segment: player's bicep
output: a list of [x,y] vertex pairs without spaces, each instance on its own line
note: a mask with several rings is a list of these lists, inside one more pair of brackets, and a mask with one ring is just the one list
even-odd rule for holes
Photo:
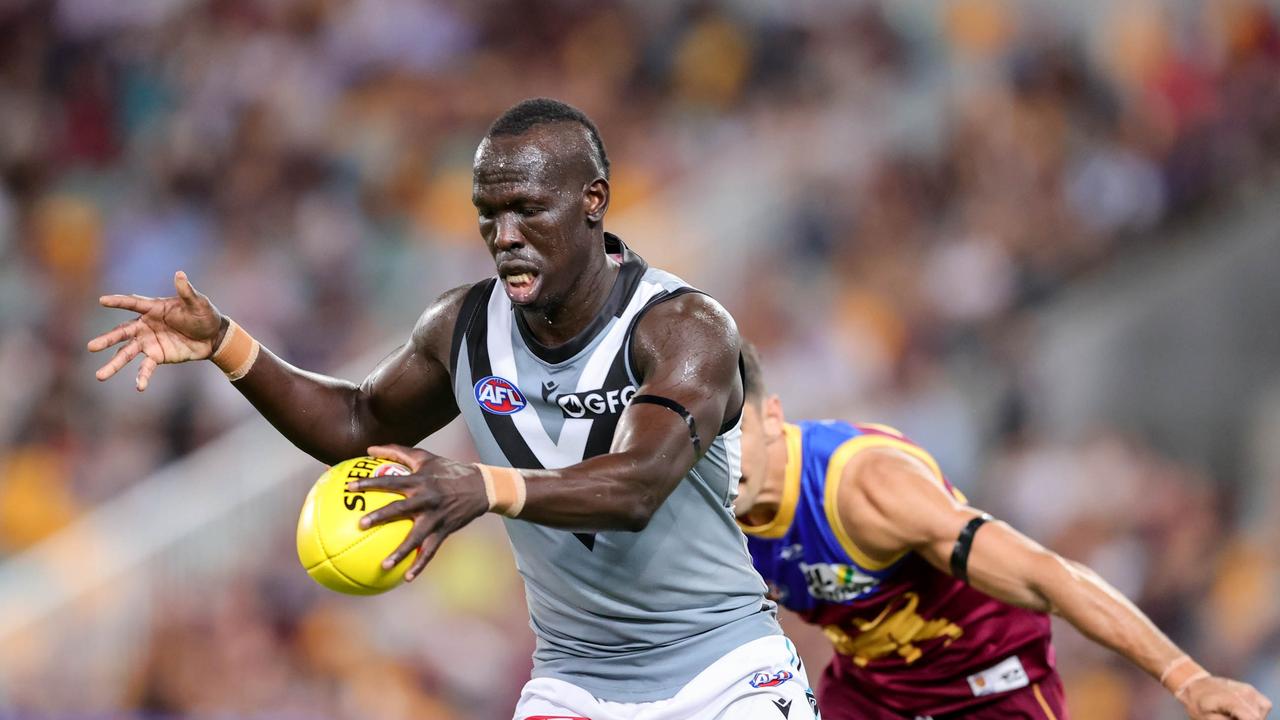
[[661,453],[681,477],[697,459],[695,452],[704,452],[719,434],[721,426],[733,407],[741,404],[742,390],[738,366],[740,340],[733,320],[721,306],[709,297],[699,294],[688,294],[657,306],[642,319],[634,335],[633,354],[640,381],[635,397],[621,416],[612,450]]
[[838,515],[844,531],[860,550],[874,559],[886,562],[914,550],[931,563],[944,569],[950,546],[964,526],[977,512],[963,505],[951,494],[928,466],[908,453],[892,448],[871,448],[861,452],[845,467],[837,497]]
[[[868,450],[862,464],[851,470],[841,491],[841,515],[852,538],[876,552],[914,551],[940,571],[951,574],[951,560],[963,528],[982,512],[957,501],[924,464],[899,450]],[[1022,607],[1046,611],[1050,609],[1039,587],[1059,577],[1063,560],[1003,522],[992,520],[981,525],[972,538],[965,569],[971,586],[995,598]]]

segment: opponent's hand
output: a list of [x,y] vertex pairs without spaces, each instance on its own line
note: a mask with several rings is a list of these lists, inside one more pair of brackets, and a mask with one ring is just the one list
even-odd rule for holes
[[411,474],[403,476],[386,475],[349,482],[346,487],[349,491],[380,490],[405,494],[405,499],[393,502],[364,516],[361,520],[361,527],[366,528],[401,519],[412,519],[413,526],[405,540],[382,563],[383,569],[390,570],[416,549],[417,557],[406,573],[405,580],[410,581],[417,577],[436,553],[445,538],[488,511],[489,505],[481,475],[474,465],[450,460],[419,449],[396,445],[368,447],[368,455],[394,460],[410,467]]
[[87,346],[90,351],[97,352],[123,342],[112,359],[95,373],[99,381],[107,380],[140,354],[144,356],[135,381],[138,392],[145,390],[158,364],[177,363],[205,359],[211,356],[222,329],[223,317],[206,296],[194,289],[184,272],[178,271],[173,279],[178,295],[172,297],[152,298],[136,295],[107,295],[100,298],[101,306],[135,311],[140,315],[89,341]]
[[1247,684],[1221,677],[1212,676],[1203,678],[1192,683],[1182,692],[1180,697],[1192,720],[1262,720],[1268,716],[1272,703],[1253,687]]

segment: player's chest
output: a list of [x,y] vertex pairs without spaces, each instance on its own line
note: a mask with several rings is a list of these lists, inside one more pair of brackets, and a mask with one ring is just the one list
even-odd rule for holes
[[483,413],[511,416],[521,412],[537,416],[549,425],[558,425],[567,420],[588,420],[619,415],[629,404],[636,392],[636,386],[626,377],[584,380],[580,373],[539,370],[515,374],[511,378],[495,375],[488,375],[477,379],[472,390],[474,402]]
[[520,467],[561,467],[608,451],[620,416],[636,394],[636,387],[617,352],[598,350],[571,361],[552,365],[518,351],[507,356],[503,361],[473,368],[471,386],[459,388],[458,402],[472,407],[465,413],[473,434],[492,438],[508,460]]

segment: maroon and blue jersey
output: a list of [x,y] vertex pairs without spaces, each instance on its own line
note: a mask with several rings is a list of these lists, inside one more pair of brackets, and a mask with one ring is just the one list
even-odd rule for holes
[[[836,497],[845,467],[858,453],[871,448],[894,448],[915,457],[930,469],[941,486],[963,503],[965,497],[947,481],[931,456],[890,427],[824,421],[785,426],[788,460],[779,511],[767,525],[744,527],[753,560],[775,599],[807,622],[821,626],[836,650],[819,686],[819,704],[826,720],[880,720],[884,718],[930,718],[976,711],[1022,690],[1043,703],[1041,684],[1056,686],[1048,616],[999,602],[944,573],[910,551],[883,563],[866,556],[851,540],[838,517]],[[1045,717],[1055,716],[1047,706]]]

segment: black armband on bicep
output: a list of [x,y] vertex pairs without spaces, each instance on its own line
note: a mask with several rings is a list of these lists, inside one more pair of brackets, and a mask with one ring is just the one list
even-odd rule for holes
[[684,406],[677,402],[665,397],[647,394],[635,395],[631,400],[631,404],[654,404],[668,409],[676,413],[684,420],[688,427],[695,452],[695,458],[701,455],[701,442],[696,427],[695,419]]
[[969,521],[960,533],[952,552],[950,560],[951,574],[957,579],[967,584],[969,582],[967,566],[973,540],[978,529],[984,524],[994,518],[990,514],[984,513]]

